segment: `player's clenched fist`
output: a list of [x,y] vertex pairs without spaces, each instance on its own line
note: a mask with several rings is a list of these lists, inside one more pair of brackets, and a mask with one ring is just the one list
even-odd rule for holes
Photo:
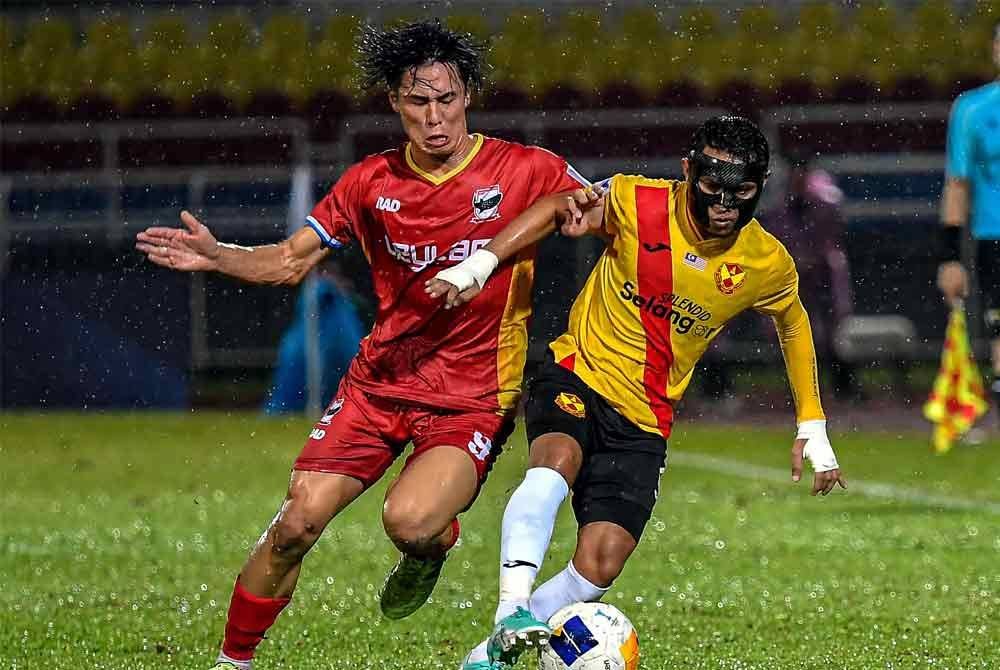
[[947,302],[952,303],[956,300],[967,296],[968,292],[968,275],[965,269],[961,263],[957,261],[948,261],[941,264],[938,269],[937,280],[937,286],[942,292]]
[[561,206],[557,206],[556,215],[557,223],[562,234],[571,237],[581,237],[600,227],[602,220],[598,215],[604,204],[604,193],[597,184],[583,189],[578,189],[567,195],[561,201]]
[[158,265],[181,271],[210,271],[216,269],[216,261],[220,253],[219,245],[214,235],[189,212],[182,211],[180,217],[185,228],[151,227],[137,234],[136,250],[146,254],[150,261]]

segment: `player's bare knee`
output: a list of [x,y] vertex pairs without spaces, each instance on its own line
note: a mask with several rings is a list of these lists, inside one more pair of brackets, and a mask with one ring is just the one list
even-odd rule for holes
[[271,552],[280,560],[291,562],[296,562],[302,558],[315,543],[321,534],[321,527],[304,513],[284,510],[272,525],[271,534]]
[[579,444],[571,436],[561,433],[551,433],[537,438],[532,442],[530,449],[530,467],[545,467],[559,472],[571,487],[582,465],[582,450]]
[[444,530],[436,527],[436,523],[428,512],[420,506],[407,501],[394,500],[391,496],[386,501],[383,508],[383,525],[387,535],[401,551],[418,550],[427,547]]

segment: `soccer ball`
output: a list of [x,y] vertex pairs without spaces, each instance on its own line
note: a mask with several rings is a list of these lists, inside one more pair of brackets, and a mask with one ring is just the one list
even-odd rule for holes
[[539,661],[539,670],[635,670],[639,667],[639,652],[638,637],[632,624],[622,612],[613,606],[598,602],[572,604],[558,611],[548,622],[553,631],[548,645],[542,649]]

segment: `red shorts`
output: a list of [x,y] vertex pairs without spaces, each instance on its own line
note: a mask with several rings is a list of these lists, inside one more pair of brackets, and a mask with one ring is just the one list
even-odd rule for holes
[[431,448],[447,446],[463,450],[475,465],[480,485],[484,482],[492,465],[513,429],[514,423],[512,416],[485,411],[440,411],[381,398],[365,393],[345,377],[331,403],[313,429],[306,444],[294,464],[294,470],[316,471],[347,475],[360,480],[366,488],[377,482],[411,440],[414,447],[407,464]]

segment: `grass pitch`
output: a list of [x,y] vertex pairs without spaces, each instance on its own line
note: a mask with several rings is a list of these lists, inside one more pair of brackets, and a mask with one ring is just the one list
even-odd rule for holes
[[[643,669],[989,669],[1000,665],[1000,442],[958,449],[941,458],[930,453],[926,434],[852,433],[833,437],[852,490],[819,500],[809,497],[806,483],[785,481],[791,432],[682,421],[670,445],[675,458],[664,477],[658,506],[641,545],[607,599],[627,612],[639,629]],[[279,506],[292,462],[311,426],[307,419],[269,420],[247,414],[196,413],[186,414],[0,415],[0,667],[6,670],[208,668],[218,649],[232,582],[247,552]],[[526,457],[522,432],[517,433],[474,509],[463,517],[463,540],[450,559],[431,603],[402,623],[382,620],[375,598],[379,584],[397,557],[378,521],[384,485],[369,492],[333,524],[308,558],[295,598],[259,650],[257,669],[455,669],[465,651],[488,633],[495,603],[500,520],[507,495],[518,482]],[[542,578],[562,568],[572,552],[575,527],[564,508]],[[873,480],[891,487],[864,487]]]

